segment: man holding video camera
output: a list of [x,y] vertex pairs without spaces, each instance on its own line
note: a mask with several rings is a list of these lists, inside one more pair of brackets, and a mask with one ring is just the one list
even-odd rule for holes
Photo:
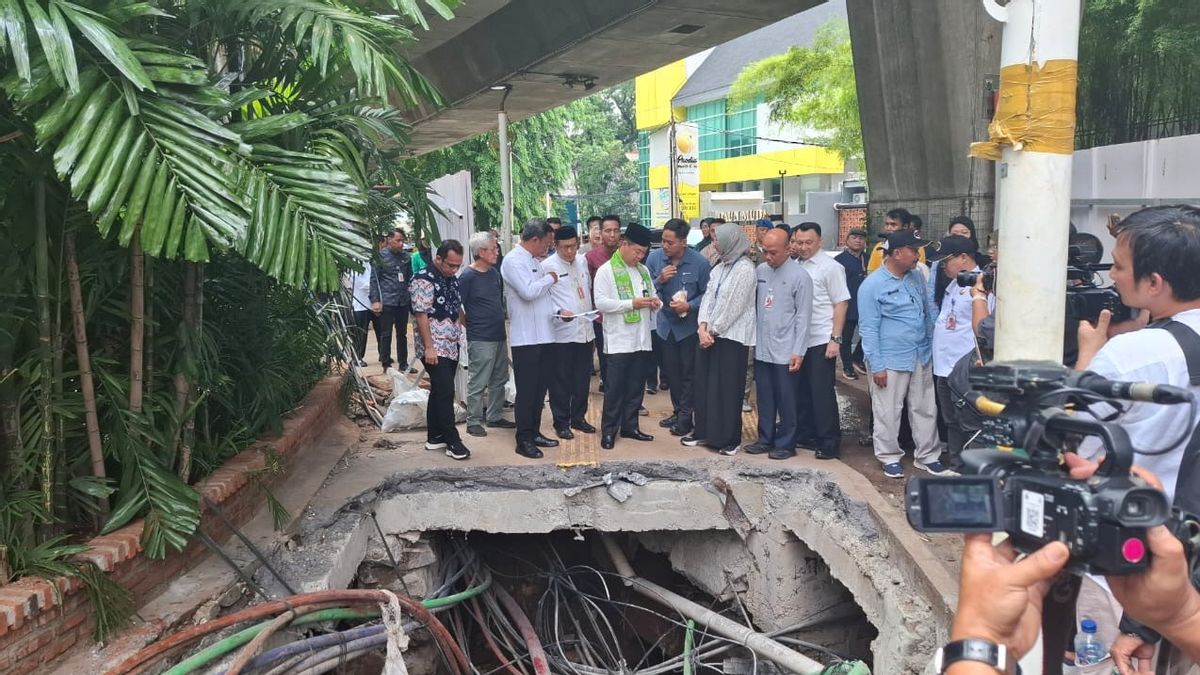
[[[1147,208],[1133,213],[1113,228],[1116,239],[1110,276],[1125,305],[1142,313],[1138,320],[1110,326],[1111,314],[1105,309],[1094,326],[1085,321],[1078,328],[1079,351],[1076,369],[1090,371],[1114,380],[1144,382],[1189,388],[1200,396],[1200,276],[1194,268],[1200,257],[1200,209],[1182,205]],[[1134,462],[1161,477],[1166,496],[1185,511],[1200,514],[1200,448],[1192,437],[1198,420],[1191,406],[1132,403],[1120,420],[1136,452]],[[1147,672],[1156,636],[1125,618],[1109,650],[1122,673]],[[1130,656],[1139,660],[1140,671],[1134,671]],[[1099,405],[1092,412],[1101,415],[1110,411]]]

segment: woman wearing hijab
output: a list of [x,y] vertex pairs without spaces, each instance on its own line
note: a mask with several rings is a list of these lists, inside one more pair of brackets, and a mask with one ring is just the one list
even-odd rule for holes
[[703,444],[726,455],[736,454],[741,442],[742,424],[741,413],[742,395],[745,388],[749,348],[755,344],[755,299],[756,287],[755,266],[747,256],[751,245],[739,226],[729,223],[716,226],[713,244],[719,254],[718,262],[711,271],[710,280],[698,313],[700,350],[697,357],[694,387],[695,427],[691,434],[681,439],[682,444],[690,447]]

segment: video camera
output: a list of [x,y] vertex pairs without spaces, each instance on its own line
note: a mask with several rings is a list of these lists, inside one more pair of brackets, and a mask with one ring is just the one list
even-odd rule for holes
[[[1136,312],[1123,304],[1117,291],[1111,286],[1100,286],[1098,272],[1109,271],[1113,265],[1101,262],[1104,248],[1099,239],[1090,234],[1074,232],[1070,235],[1068,250],[1066,317],[1068,327],[1075,327],[1082,319],[1095,323],[1098,319],[1102,310],[1109,309],[1114,323],[1134,319]],[[996,271],[993,263],[980,272],[966,271],[958,273],[956,280],[960,287],[969,288],[975,285],[979,276],[983,275],[983,289],[989,293],[994,292]],[[1068,343],[1068,352],[1072,350],[1072,345]],[[1070,334],[1067,341],[1073,341]]]
[[[1167,404],[1192,402],[1192,392],[1176,387],[1112,381],[1090,372],[1074,372],[1054,363],[1015,361],[972,368],[969,378],[973,391],[967,399],[986,416],[978,438],[993,447],[962,452],[966,475],[950,478],[912,478],[906,486],[906,511],[913,528],[923,532],[1007,532],[1018,551],[1031,552],[1056,539],[1067,545],[1071,555],[1067,568],[1073,572],[1115,575],[1144,571],[1149,563],[1146,529],[1166,523],[1177,532],[1190,532],[1193,562],[1200,521],[1194,516],[1172,512],[1164,494],[1130,473],[1134,453],[1125,430],[1111,421],[1070,414],[1068,408],[1097,402],[1144,401]],[[1096,475],[1086,481],[1071,480],[1059,463],[1061,451],[1073,451],[1084,437],[1098,437],[1107,451]]]

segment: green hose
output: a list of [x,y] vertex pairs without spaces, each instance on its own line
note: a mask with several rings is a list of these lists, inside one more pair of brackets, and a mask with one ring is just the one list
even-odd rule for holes
[[694,638],[695,620],[688,619],[686,629],[683,656],[684,660],[683,669],[683,675],[692,675],[693,671],[692,660],[692,654],[694,646]]
[[[185,675],[214,661],[249,642],[263,630],[272,620],[266,620],[227,637],[186,659],[167,671],[164,675]],[[381,615],[379,610],[326,609],[299,617],[289,625],[296,626],[330,621],[377,618]],[[420,604],[427,609],[436,609],[455,605],[478,595],[487,590],[491,584],[490,575],[483,583],[452,595],[424,600]]]

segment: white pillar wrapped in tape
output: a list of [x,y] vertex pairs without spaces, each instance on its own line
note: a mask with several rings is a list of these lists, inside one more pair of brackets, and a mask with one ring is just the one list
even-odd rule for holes
[[990,16],[1004,23],[1001,53],[1001,83],[996,114],[989,128],[990,141],[971,145],[972,156],[997,160],[997,190],[995,222],[999,232],[995,359],[1062,361],[1065,312],[1065,272],[1069,232],[1071,171],[1075,117],[1078,40],[1081,15],[1080,0],[1011,0],[1002,7],[993,0],[982,0]]

